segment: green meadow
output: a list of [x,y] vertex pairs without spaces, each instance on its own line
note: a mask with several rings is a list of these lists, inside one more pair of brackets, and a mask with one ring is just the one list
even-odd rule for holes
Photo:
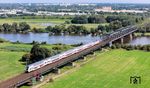
[[[23,55],[29,52],[30,52],[31,49],[33,45],[29,44],[15,44],[7,42],[8,43],[0,43],[0,81],[2,81],[12,77],[21,73],[24,72],[25,68],[25,67],[24,63],[23,63],[19,61]],[[52,49],[54,47],[58,46],[62,48],[63,51],[67,50],[73,47],[69,45],[52,45],[48,44],[46,45],[40,45],[43,47],[47,47],[45,48]]]
[[25,52],[18,52],[4,51],[0,51],[0,81],[5,80],[11,77],[21,73],[22,71],[23,73],[25,68],[24,65],[19,62],[19,61],[21,58],[24,53],[25,55]]
[[53,24],[51,25],[55,24],[53,25],[57,24],[61,24],[65,22],[66,21],[68,20],[66,19],[23,19],[19,18],[21,19],[17,18],[19,19],[10,18],[6,18],[4,19],[0,19],[0,24],[7,23],[12,24],[14,22],[18,23],[21,22],[27,22],[31,27],[32,28],[36,27],[37,28],[44,28],[47,27],[43,24]]
[[[97,26],[101,24],[66,24],[65,23],[65,21],[70,21],[70,19],[59,19],[61,18],[57,19],[52,18],[54,19],[27,19],[15,18],[17,19],[13,18],[6,18],[4,19],[0,19],[0,24],[8,23],[11,24],[14,22],[18,23],[23,22],[27,22],[31,27],[32,28],[36,27],[37,28],[46,28],[46,26],[53,25],[51,26],[62,24],[64,24],[66,25],[67,28],[69,25],[76,25],[81,26],[81,25],[85,26],[88,30],[92,28],[97,28]],[[100,25],[103,25],[108,25],[108,23],[103,23],[103,24]]]
[[[96,53],[95,59],[93,61],[89,62],[85,65],[81,67],[81,68],[70,74],[67,74],[64,76],[55,80],[51,83],[49,83],[42,87],[43,88],[149,88],[150,84],[150,52],[139,51],[135,51],[117,50],[113,50],[103,53]],[[141,76],[141,84],[130,84],[130,76]]]

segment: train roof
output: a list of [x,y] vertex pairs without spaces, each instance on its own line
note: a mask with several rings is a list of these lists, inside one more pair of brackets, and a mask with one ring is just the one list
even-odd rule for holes
[[[33,63],[27,66],[31,66],[34,65],[32,66],[38,65],[43,62],[49,59],[54,60],[58,58],[58,57],[62,57],[62,55],[71,53],[77,50],[84,48],[86,46],[88,46],[94,43],[92,42],[84,45],[82,45],[78,47],[76,47],[70,50],[65,51],[59,54],[49,57],[47,57],[47,58],[37,62]],[[97,42],[96,40],[95,42]]]

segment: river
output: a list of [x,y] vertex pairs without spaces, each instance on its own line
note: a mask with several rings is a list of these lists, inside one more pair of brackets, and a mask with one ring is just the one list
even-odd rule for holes
[[[60,36],[49,36],[49,34],[47,33],[36,33],[20,34],[8,34],[0,33],[0,37],[10,41],[13,42],[19,41],[25,43],[31,43],[32,41],[45,42],[45,41],[49,44],[54,44],[58,43],[67,44],[75,44],[84,43],[84,44],[98,40],[102,39],[99,36],[95,37],[89,35],[83,36],[67,36],[69,35],[63,36],[64,35]],[[143,45],[150,44],[150,37],[138,37],[134,38],[131,42],[130,40],[129,44],[134,45]]]
[[96,36],[98,37],[93,37],[89,35],[83,36],[67,36],[69,35],[63,36],[64,35],[58,36],[49,36],[49,34],[47,33],[36,33],[20,34],[12,34],[14,33],[8,34],[0,33],[0,38],[3,38],[12,42],[21,41],[19,42],[27,43],[31,43],[32,41],[45,42],[45,41],[49,44],[54,44],[58,43],[67,44],[77,44],[82,43],[84,44],[98,40],[100,40],[100,37]]
[[134,45],[146,45],[150,44],[150,37],[138,37],[134,38],[131,42],[130,40],[129,44]]

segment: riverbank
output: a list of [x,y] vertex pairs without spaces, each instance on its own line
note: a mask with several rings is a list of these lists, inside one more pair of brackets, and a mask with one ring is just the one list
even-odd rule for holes
[[150,33],[134,33],[134,35],[138,37],[141,36],[150,36]]

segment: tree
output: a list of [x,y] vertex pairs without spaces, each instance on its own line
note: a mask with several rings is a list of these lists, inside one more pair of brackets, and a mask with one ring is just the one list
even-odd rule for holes
[[9,23],[5,23],[3,24],[4,32],[10,32],[11,28],[11,25],[7,24]]
[[118,21],[114,21],[110,23],[110,28],[115,31],[117,29],[121,28],[122,27],[122,23],[121,22],[117,20]]
[[12,32],[17,32],[18,30],[18,25],[15,21],[14,24],[13,22],[11,27],[12,31],[11,29]]
[[88,23],[105,23],[106,22],[105,17],[101,16],[89,16],[88,19]]
[[58,25],[57,25],[54,27],[53,28],[51,32],[57,34],[61,34],[62,32],[62,26]]
[[85,16],[78,16],[74,17],[71,21],[72,23],[79,24],[84,24],[88,23],[87,17]]
[[26,62],[28,60],[30,60],[30,56],[32,55],[29,54],[24,54],[21,59],[21,61]]
[[48,32],[51,32],[53,28],[50,26],[48,26],[44,29]]
[[0,25],[0,32],[4,32],[4,28],[3,25]]
[[127,20],[123,20],[122,22],[122,26],[125,27],[132,24],[131,21]]
[[99,25],[97,29],[101,32],[104,33],[106,32],[106,27],[102,25]]
[[89,33],[86,28],[85,26],[81,26],[71,25],[67,28],[67,31],[71,34],[88,34]]
[[35,44],[32,48],[30,52],[31,56],[30,60],[32,61],[30,62],[34,62],[47,58],[45,57],[49,57],[51,54],[51,53],[47,48],[43,47],[41,47],[37,44]]
[[30,24],[29,26],[26,22],[23,22],[19,23],[19,25],[20,31],[25,32],[29,30],[30,28]]

